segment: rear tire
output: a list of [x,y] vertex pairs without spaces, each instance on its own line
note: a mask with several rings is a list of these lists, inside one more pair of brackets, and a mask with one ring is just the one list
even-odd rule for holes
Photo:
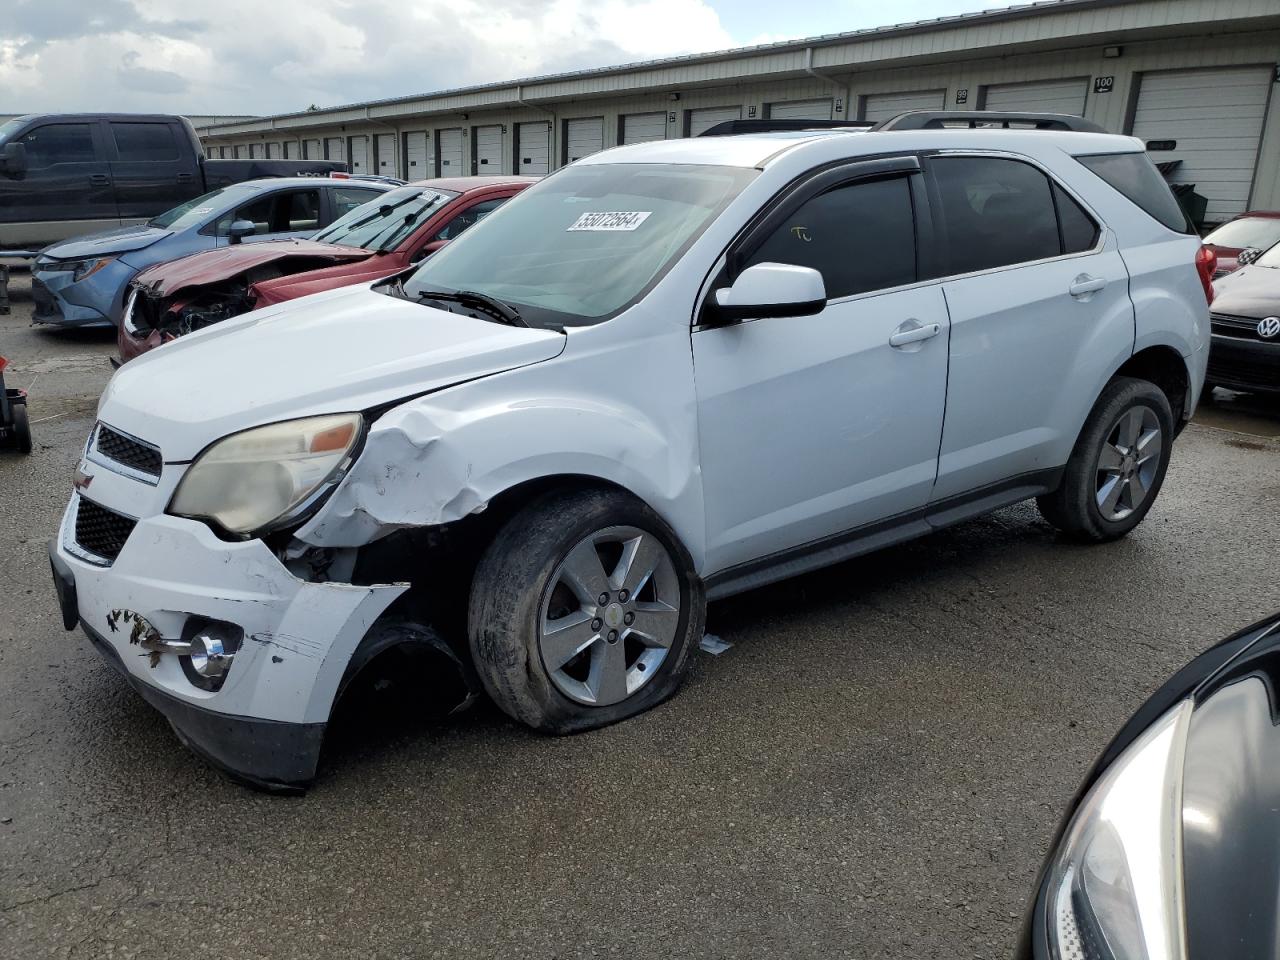
[[1156,385],[1144,380],[1118,376],[1104,388],[1083,428],[1056,491],[1036,499],[1043,518],[1063,533],[1084,541],[1102,542],[1121,538],[1141,522],[1158,496],[1167,470],[1174,433],[1173,414],[1167,397]]
[[27,455],[32,452],[33,446],[26,404],[16,403],[11,406],[13,421],[13,427],[16,444],[20,453]]
[[504,525],[479,562],[472,585],[468,616],[470,644],[476,669],[487,692],[505,713],[534,729],[551,734],[567,734],[601,727],[630,717],[659,704],[676,692],[687,671],[689,654],[703,633],[706,595],[687,553],[666,523],[639,500],[615,491],[590,490],[553,494],[528,505]]

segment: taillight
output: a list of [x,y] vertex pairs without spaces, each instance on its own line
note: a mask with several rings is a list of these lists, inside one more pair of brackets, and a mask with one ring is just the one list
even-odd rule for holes
[[1,375],[7,366],[8,362],[6,358],[0,355],[0,373]]
[[1212,279],[1217,267],[1217,257],[1216,250],[1211,244],[1203,244],[1198,248],[1195,258],[1195,265],[1203,287],[1207,303],[1212,303],[1214,295]]

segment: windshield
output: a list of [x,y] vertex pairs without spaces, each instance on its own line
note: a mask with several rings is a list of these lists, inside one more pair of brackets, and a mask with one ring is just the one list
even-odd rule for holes
[[1280,243],[1274,245],[1255,261],[1253,265],[1257,265],[1274,269],[1280,269]]
[[592,164],[571,166],[528,189],[427,260],[404,284],[406,294],[418,296],[432,292],[474,291],[514,305],[528,324],[552,328],[598,323],[620,312],[645,293],[756,175],[755,170],[714,166],[663,164]]
[[446,203],[458,196],[456,192],[409,186],[390,191],[350,211],[312,239],[319,241],[374,250],[392,250],[412,231]]
[[185,202],[159,215],[148,222],[148,226],[169,229],[179,230],[203,224],[209,219],[210,215],[220,211],[227,206],[228,201],[234,203],[250,198],[257,192],[257,188],[241,184],[230,187],[222,188]]
[[0,124],[0,144],[2,144],[19,129],[25,126],[25,118],[16,118]]
[[1222,225],[1205,237],[1205,242],[1232,248],[1247,248],[1252,247],[1266,250],[1280,241],[1280,218],[1249,217],[1232,221]]

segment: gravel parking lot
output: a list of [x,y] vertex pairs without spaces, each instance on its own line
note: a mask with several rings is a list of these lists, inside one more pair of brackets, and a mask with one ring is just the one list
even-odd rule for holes
[[1180,438],[1163,494],[1149,517],[1127,541],[1091,549],[1061,542],[1029,505],[711,607],[709,629],[733,645],[721,657],[699,654],[684,692],[666,706],[623,725],[563,740],[534,736],[486,705],[444,721],[373,708],[346,713],[334,727],[316,787],[304,798],[270,798],[229,783],[180,746],[163,721],[57,619],[46,556],[114,349],[113,335],[32,330],[25,274],[16,274],[13,314],[0,318],[0,352],[12,360],[11,386],[30,386],[36,448],[32,457],[0,456],[0,957],[107,957],[1003,957],[1011,952],[1034,877],[1058,817],[1088,764],[1131,710],[1174,669],[1217,638],[1280,608],[1280,406],[1221,397]]

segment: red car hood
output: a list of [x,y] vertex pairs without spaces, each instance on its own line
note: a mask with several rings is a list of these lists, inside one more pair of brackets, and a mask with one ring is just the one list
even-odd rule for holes
[[366,249],[297,239],[235,245],[202,252],[145,269],[137,275],[136,282],[155,294],[168,296],[188,286],[207,284],[229,279],[247,270],[291,257],[325,258],[334,262],[365,260],[373,254]]
[[359,261],[350,261],[297,274],[283,276],[261,281],[251,286],[251,292],[255,298],[255,308],[261,308],[320,292],[361,283],[370,283],[398,272],[406,267],[406,256],[394,254],[375,256]]

